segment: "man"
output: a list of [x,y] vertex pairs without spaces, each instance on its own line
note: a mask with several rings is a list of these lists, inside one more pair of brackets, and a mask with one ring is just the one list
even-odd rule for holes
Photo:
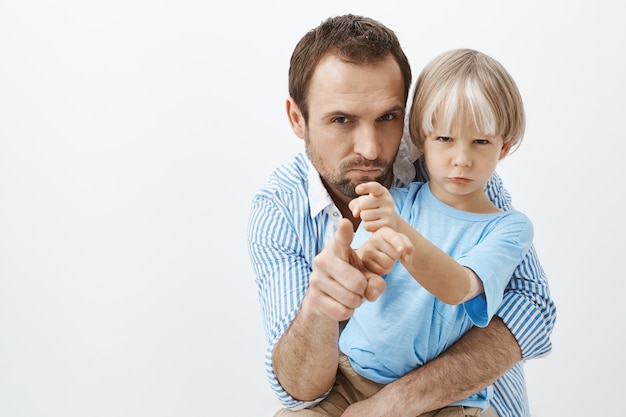
[[[353,190],[357,184],[374,180],[386,186],[404,186],[414,179],[416,171],[405,151],[407,144],[403,142],[405,108],[411,82],[410,66],[394,33],[380,23],[368,18],[347,15],[328,19],[301,39],[293,52],[289,73],[289,98],[285,107],[294,133],[305,141],[306,152],[296,156],[293,162],[277,169],[266,186],[254,198],[249,223],[249,249],[255,271],[268,342],[266,364],[271,385],[284,406],[293,411],[282,410],[276,415],[289,415],[296,411],[301,415],[333,415],[319,408],[330,401],[328,395],[344,389],[337,342],[342,325],[365,300],[374,300],[384,289],[384,279],[364,269],[350,246],[352,235],[359,222],[351,214],[347,203],[357,196]],[[551,349],[550,337],[556,314],[544,275],[533,249],[513,276],[497,316],[484,328],[474,328],[436,359],[398,379],[367,398],[351,399],[344,404],[332,404],[339,416],[414,416],[446,406],[492,384],[494,388],[492,406],[482,415],[529,416],[522,361],[547,354]],[[493,177],[486,192],[499,207],[506,207],[510,199],[497,177]],[[417,161],[418,176],[425,173],[423,162]]]

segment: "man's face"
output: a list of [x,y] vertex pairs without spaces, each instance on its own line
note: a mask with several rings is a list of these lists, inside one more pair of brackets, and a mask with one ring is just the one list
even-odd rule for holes
[[359,66],[345,63],[333,55],[329,55],[320,61],[312,77],[308,94],[309,119],[306,125],[300,116],[299,127],[292,125],[297,134],[305,140],[305,145],[312,162],[332,194],[345,200],[356,197],[354,189],[357,184],[370,181],[377,181],[387,186],[391,185],[393,163],[403,134],[404,118],[404,84],[401,72],[395,60],[390,56],[383,62]]

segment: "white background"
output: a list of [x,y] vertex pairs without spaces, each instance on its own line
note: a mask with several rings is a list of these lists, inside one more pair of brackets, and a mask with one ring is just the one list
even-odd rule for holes
[[626,288],[624,127],[626,8],[620,1],[454,1],[402,2],[398,1],[220,2],[193,0],[30,1],[4,0],[0,2],[0,416],[271,416],[277,405],[263,372],[264,339],[254,281],[244,239],[250,200],[276,164],[287,161],[303,144],[290,132],[284,110],[289,56],[298,39],[328,16],[348,12],[375,17],[396,31],[417,75],[426,62],[442,51],[462,46],[481,50],[499,59],[516,78],[527,105],[528,130],[521,148],[498,167],[517,207],[534,219],[537,247],[559,310],[552,355],[526,364],[531,404],[535,417],[605,415],[621,403],[626,369],[621,343],[625,317],[622,298]]

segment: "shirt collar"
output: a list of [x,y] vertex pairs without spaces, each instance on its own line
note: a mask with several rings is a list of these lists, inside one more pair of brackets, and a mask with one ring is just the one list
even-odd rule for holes
[[421,154],[417,148],[413,143],[408,133],[408,129],[405,129],[393,167],[394,179],[392,183],[393,187],[403,187],[415,180],[416,175],[416,171],[414,163],[420,156]]
[[317,171],[307,155],[308,171],[308,191],[310,206],[310,214],[313,219],[320,213],[329,207],[334,208],[335,206]]

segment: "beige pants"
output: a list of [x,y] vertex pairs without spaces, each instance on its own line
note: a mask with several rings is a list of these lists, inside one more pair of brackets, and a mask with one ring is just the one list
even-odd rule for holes
[[[376,383],[360,376],[352,368],[346,355],[341,355],[339,359],[339,367],[334,387],[326,398],[320,403],[313,408],[296,411],[292,411],[284,408],[279,410],[273,417],[340,417],[343,412],[350,404],[361,401],[370,397],[380,390],[384,385]],[[482,415],[479,408],[473,407],[453,406],[425,413],[416,417],[454,417],[481,416],[498,417],[497,413],[490,406]]]

